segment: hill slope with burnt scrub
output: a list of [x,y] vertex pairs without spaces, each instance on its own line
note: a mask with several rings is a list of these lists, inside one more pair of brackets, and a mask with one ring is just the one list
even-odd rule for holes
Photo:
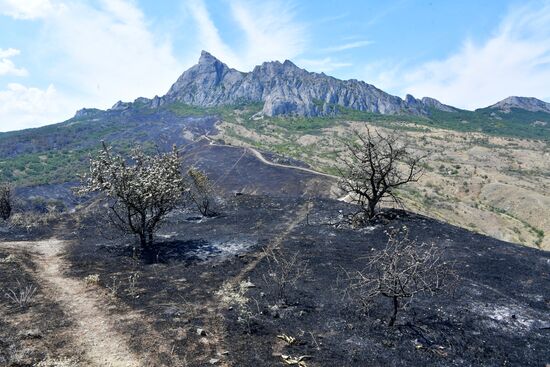
[[[92,213],[81,221],[67,258],[69,276],[83,280],[93,274],[99,275],[98,289],[110,294],[117,283],[111,307],[104,312],[115,319],[132,309],[150,322],[159,339],[171,353],[159,353],[157,357],[166,364],[184,360],[191,366],[215,365],[234,366],[281,366],[284,358],[305,356],[305,366],[408,366],[412,365],[439,366],[502,365],[540,366],[550,362],[547,348],[550,340],[550,255],[545,252],[499,241],[412,213],[391,211],[371,227],[357,230],[334,224],[353,207],[335,200],[318,200],[313,204],[307,200],[243,195],[226,198],[220,203],[222,215],[215,218],[202,218],[188,210],[174,214],[159,233],[157,246],[137,261],[131,257],[133,243],[131,239],[97,238],[98,215]],[[347,293],[346,272],[364,269],[366,256],[382,248],[387,240],[386,230],[408,227],[411,238],[434,244],[443,251],[443,261],[456,262],[458,281],[450,291],[433,296],[421,295],[415,298],[408,309],[399,314],[395,328],[387,327],[390,304],[384,299],[376,300],[367,314]],[[305,270],[294,285],[288,285],[283,303],[270,274],[279,272],[266,254],[266,249],[276,249],[282,258],[296,257],[298,270]],[[129,346],[138,359],[151,343],[151,333],[143,332],[138,323],[126,322],[118,330],[129,339]]]

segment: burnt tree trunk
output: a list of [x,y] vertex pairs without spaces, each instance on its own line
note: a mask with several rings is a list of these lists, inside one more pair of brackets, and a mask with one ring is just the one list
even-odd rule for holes
[[396,319],[399,307],[399,301],[398,297],[394,296],[393,299],[393,309],[392,314],[390,318],[388,326],[389,325],[390,327],[394,326]]

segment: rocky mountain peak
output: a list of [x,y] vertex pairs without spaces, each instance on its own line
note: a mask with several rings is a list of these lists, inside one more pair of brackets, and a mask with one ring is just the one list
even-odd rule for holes
[[[448,112],[457,112],[456,108],[443,104],[435,99],[427,97],[420,99],[407,95],[404,99],[388,94],[372,85],[354,79],[348,80],[340,80],[322,73],[313,73],[299,67],[289,60],[265,62],[257,66],[250,72],[241,72],[231,68],[207,51],[202,51],[198,63],[183,73],[173,85],[165,96],[153,98],[149,103],[153,109],[167,103],[178,102],[198,106],[207,107],[245,103],[263,103],[262,113],[267,116],[284,115],[307,116],[323,116],[337,114],[342,108],[382,114],[399,114],[430,115],[430,108]],[[550,104],[533,98],[519,97],[510,97],[490,107],[508,111],[512,108],[520,108],[532,111],[541,111],[550,112]],[[124,108],[127,106],[119,102],[114,108]]]
[[161,105],[168,102],[180,102],[203,107],[235,104],[245,102],[264,102],[263,114],[269,116],[279,115],[320,116],[337,113],[339,106],[346,108],[382,114],[397,114],[404,113],[422,115],[427,112],[421,102],[411,97],[406,100],[388,94],[366,83],[355,80],[344,81],[322,74],[312,73],[300,68],[289,60],[265,62],[247,73],[232,69],[206,51],[202,51],[198,63],[183,73],[172,86],[166,95],[160,98],[155,105]]
[[543,112],[550,113],[550,103],[545,102],[536,98],[528,97],[510,96],[500,101],[495,104],[488,107],[488,108],[500,110],[504,112],[510,112],[512,108],[521,109],[534,112]]
[[198,63],[199,65],[212,64],[219,62],[221,63],[222,62],[208,52],[204,50],[202,50],[201,53]]
[[[322,73],[307,72],[289,60],[264,62],[249,72],[241,72],[230,67],[208,52],[203,50],[197,63],[183,73],[164,96],[148,99],[142,98],[135,101],[153,108],[157,108],[168,103],[178,102],[191,105],[206,107],[247,103],[263,103],[262,114],[267,116],[288,115],[312,117],[339,114],[342,108],[382,114],[401,114],[425,116],[430,115],[434,109],[446,112],[459,112],[460,110],[429,97],[418,99],[408,93],[404,99],[389,94],[367,83],[354,79],[340,80]],[[530,111],[550,113],[550,104],[535,98],[511,96],[487,108],[509,113],[514,108]],[[119,101],[111,109],[122,110],[129,108],[130,104]]]

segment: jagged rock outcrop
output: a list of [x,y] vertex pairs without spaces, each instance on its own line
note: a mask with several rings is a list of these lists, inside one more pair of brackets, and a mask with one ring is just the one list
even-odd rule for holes
[[511,96],[486,108],[497,109],[503,112],[510,112],[512,108],[522,109],[533,112],[543,112],[550,113],[550,103],[545,102],[541,100],[531,97],[525,97]]
[[453,107],[442,103],[436,99],[429,97],[423,97],[422,99],[422,103],[427,107],[434,108],[442,111],[449,112],[457,112],[457,109]]
[[76,118],[84,118],[92,116],[98,113],[99,112],[101,112],[101,110],[94,108],[83,108],[75,112],[75,117]]
[[268,116],[283,115],[314,116],[330,115],[338,112],[338,106],[351,109],[383,114],[398,114],[402,113],[420,115],[426,114],[427,110],[421,101],[409,96],[406,100],[390,95],[375,87],[362,81],[352,80],[342,81],[324,74],[312,73],[298,67],[290,61],[280,62],[266,62],[254,68],[251,72],[245,73],[232,69],[207,52],[203,51],[198,63],[182,74],[159,103],[177,102],[207,107],[242,103],[259,102],[264,103],[262,113]]

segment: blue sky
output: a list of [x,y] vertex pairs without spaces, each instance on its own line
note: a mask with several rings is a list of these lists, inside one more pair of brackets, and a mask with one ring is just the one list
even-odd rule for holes
[[181,73],[196,62],[202,49],[207,50],[232,67],[245,71],[264,61],[289,59],[310,71],[324,72],[342,79],[361,79],[395,95],[431,96],[451,105],[471,109],[487,106],[510,95],[533,96],[550,102],[550,1],[487,0],[483,1],[365,0],[360,1],[236,0],[190,0],[168,1],[138,0],[0,0],[0,132],[67,120],[81,107],[109,108],[118,100],[132,100],[140,96],[151,97],[164,94]]

